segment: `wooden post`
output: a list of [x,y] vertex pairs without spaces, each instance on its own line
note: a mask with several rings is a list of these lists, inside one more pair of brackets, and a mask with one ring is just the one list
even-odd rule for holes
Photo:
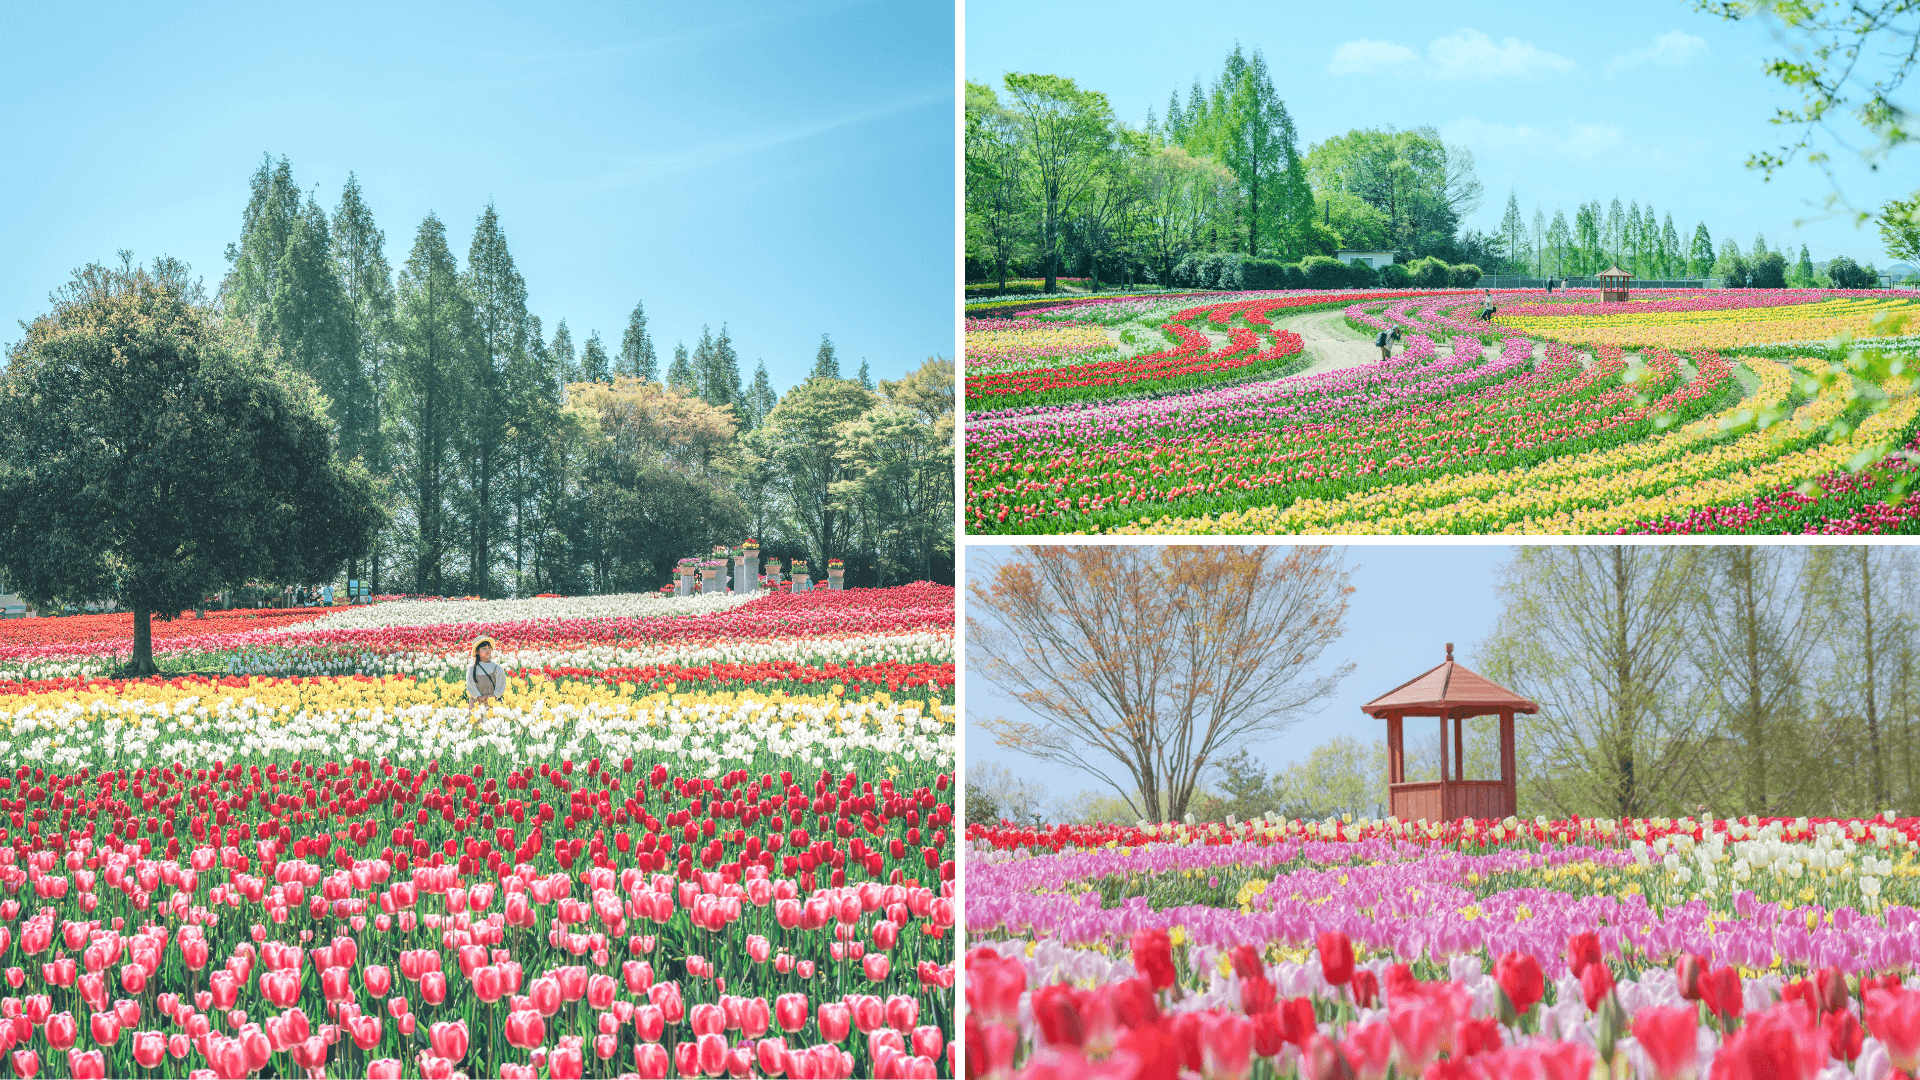
[[1402,720],[1401,714],[1395,713],[1388,716],[1389,770],[1390,784],[1405,783]]
[[1454,751],[1455,779],[1459,781],[1465,781],[1464,766],[1463,737],[1464,717],[1454,716]]
[[1501,709],[1500,720],[1501,757],[1502,777],[1505,785],[1508,816],[1517,815],[1517,774],[1515,724],[1513,708]]

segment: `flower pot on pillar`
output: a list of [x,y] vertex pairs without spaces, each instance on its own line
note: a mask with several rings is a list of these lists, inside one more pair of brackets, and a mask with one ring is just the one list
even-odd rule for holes
[[828,586],[831,591],[844,591],[844,570],[840,568],[830,568],[828,572],[829,576]]
[[795,593],[802,593],[810,591],[812,585],[808,566],[804,560],[794,560],[790,566],[791,591]]
[[713,560],[702,566],[702,594],[712,594],[724,592],[726,587],[723,576],[727,565],[723,561]]
[[735,559],[734,576],[734,591],[736,595],[750,595],[757,591],[759,586],[758,553],[753,550],[749,550]]

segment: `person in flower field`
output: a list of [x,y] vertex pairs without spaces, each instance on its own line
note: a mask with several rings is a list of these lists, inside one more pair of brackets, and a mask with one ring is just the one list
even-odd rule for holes
[[499,664],[492,662],[493,640],[484,636],[476,640],[472,653],[472,660],[466,670],[466,687],[471,709],[477,710],[486,706],[489,701],[499,701],[505,682],[504,672]]

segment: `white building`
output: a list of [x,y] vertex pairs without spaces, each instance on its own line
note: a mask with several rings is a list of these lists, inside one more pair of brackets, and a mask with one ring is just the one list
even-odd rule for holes
[[1392,265],[1399,252],[1390,250],[1380,251],[1344,250],[1337,250],[1334,256],[1344,263],[1360,262],[1376,270],[1388,265]]

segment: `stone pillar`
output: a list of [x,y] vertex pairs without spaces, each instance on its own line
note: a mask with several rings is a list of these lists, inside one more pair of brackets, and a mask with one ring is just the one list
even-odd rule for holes
[[844,568],[830,568],[828,572],[829,576],[828,586],[831,591],[844,591]]
[[791,574],[792,593],[804,593],[811,590],[812,584],[809,571],[802,567]]
[[757,551],[751,551],[736,557],[734,571],[734,594],[739,595],[751,595],[758,591],[759,583],[758,569],[759,557]]
[[702,568],[702,594],[709,594],[725,592],[725,585],[723,575],[726,569],[724,565],[708,566]]
[[677,569],[676,596],[681,597],[694,595],[697,570],[692,567],[683,567]]

